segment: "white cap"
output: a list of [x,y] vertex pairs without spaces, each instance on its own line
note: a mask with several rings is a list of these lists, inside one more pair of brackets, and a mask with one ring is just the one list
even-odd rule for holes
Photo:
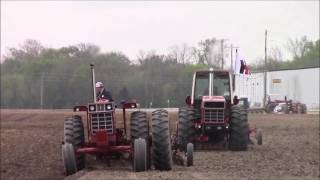
[[104,86],[102,82],[97,82],[95,86],[97,87],[95,88],[99,88]]

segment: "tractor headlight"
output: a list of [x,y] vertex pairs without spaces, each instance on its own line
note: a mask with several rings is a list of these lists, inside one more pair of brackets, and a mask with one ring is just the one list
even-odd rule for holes
[[108,104],[106,108],[108,109],[106,110],[111,110],[112,108],[113,107],[109,104],[109,106]]
[[95,111],[95,105],[90,105],[89,107],[89,111]]

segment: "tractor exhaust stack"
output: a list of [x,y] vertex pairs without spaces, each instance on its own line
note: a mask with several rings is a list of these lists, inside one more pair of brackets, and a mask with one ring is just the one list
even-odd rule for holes
[[92,80],[93,96],[93,102],[96,103],[96,94],[95,81],[96,83],[95,79],[94,64],[90,64],[91,68]]

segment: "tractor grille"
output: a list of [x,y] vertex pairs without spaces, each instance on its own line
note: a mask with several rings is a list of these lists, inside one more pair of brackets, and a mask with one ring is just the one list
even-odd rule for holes
[[208,102],[204,104],[204,121],[210,123],[223,123],[224,121],[224,102]]
[[92,120],[91,129],[93,134],[95,134],[97,130],[106,130],[109,134],[113,133],[113,130],[112,113],[108,112],[109,113],[95,113],[91,114],[91,122]]

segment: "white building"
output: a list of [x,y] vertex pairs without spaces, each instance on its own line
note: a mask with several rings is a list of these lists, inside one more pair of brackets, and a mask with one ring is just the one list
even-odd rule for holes
[[[295,101],[299,101],[306,104],[308,109],[319,109],[319,84],[320,68],[306,68],[304,69],[284,70],[267,72],[267,95],[271,95],[270,96],[272,100],[276,99],[283,100],[286,95],[288,100],[291,99]],[[235,83],[235,94],[241,97],[248,97],[251,107],[262,107],[263,103],[264,93],[264,73],[254,73],[251,75],[237,75]]]

